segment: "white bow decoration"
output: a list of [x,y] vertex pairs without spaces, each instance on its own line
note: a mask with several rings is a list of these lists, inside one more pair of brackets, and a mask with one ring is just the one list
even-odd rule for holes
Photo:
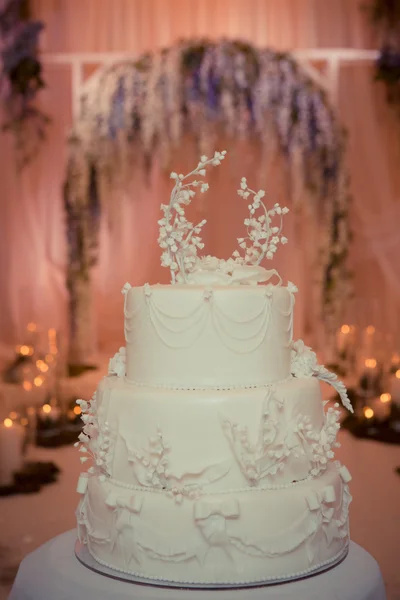
[[133,513],[140,513],[142,506],[143,502],[142,498],[136,495],[132,495],[128,497],[119,497],[114,492],[110,492],[107,497],[105,502],[107,506],[114,509],[119,508],[126,509]]
[[225,518],[238,518],[240,514],[239,504],[236,499],[231,498],[224,501],[213,501],[201,500],[196,502],[194,506],[194,516],[195,520],[201,520],[206,519],[213,515],[219,515]]
[[[335,512],[335,507],[333,504],[336,499],[336,493],[333,486],[327,486],[320,492],[314,492],[305,497],[310,511],[318,514],[322,528],[326,537],[328,545],[329,546],[334,539],[340,537],[336,521],[333,517]],[[316,532],[318,532],[319,527],[317,527]]]

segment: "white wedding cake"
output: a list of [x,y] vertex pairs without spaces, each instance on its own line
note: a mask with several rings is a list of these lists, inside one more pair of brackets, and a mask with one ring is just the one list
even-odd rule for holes
[[194,179],[205,175],[206,167],[220,164],[226,154],[216,152],[212,160],[202,156],[198,167],[186,177],[172,173],[175,184],[169,204],[162,206],[159,243],[162,249],[162,264],[171,270],[172,285],[123,286],[126,348],[121,348],[110,362],[109,375],[102,380],[91,402],[79,400],[84,426],[78,445],[84,462],[92,460],[90,468],[79,479],[78,488],[81,498],[77,512],[79,538],[96,561],[106,567],[143,579],[186,585],[238,585],[298,578],[337,563],[346,553],[349,541],[348,522],[350,473],[334,459],[339,415],[338,404],[331,406],[321,400],[320,380],[334,385],[347,409],[352,410],[345,389],[335,376],[318,364],[314,353],[300,341],[292,340],[293,310],[297,289],[291,282],[284,286],[277,272],[259,266],[263,258],[272,258],[279,244],[287,241],[282,234],[282,216],[289,211],[276,204],[268,211],[262,200],[264,192],[251,190],[243,177],[238,193],[248,204],[250,215],[245,221],[247,236],[238,240],[242,253],[235,252],[229,261],[197,256],[203,245],[199,235],[205,222],[194,225],[186,220],[185,209],[197,190],[206,191],[207,185]]

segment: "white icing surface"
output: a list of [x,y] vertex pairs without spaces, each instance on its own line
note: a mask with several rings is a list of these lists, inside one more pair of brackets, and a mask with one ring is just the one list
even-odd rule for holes
[[309,572],[326,562],[333,560],[348,545],[348,529],[347,518],[349,498],[347,489],[335,466],[331,466],[320,478],[281,490],[265,490],[255,493],[250,489],[227,496],[216,493],[208,497],[177,503],[167,496],[117,489],[107,481],[102,482],[95,476],[90,477],[87,491],[83,496],[78,512],[78,520],[81,540],[85,540],[92,555],[113,568],[142,576],[182,582],[237,582],[262,580]]
[[[136,386],[113,377],[107,377],[102,381],[96,396],[99,409],[100,430],[107,425],[113,433],[115,441],[110,447],[109,474],[114,480],[133,486],[183,488],[186,494],[194,488],[201,488],[205,492],[222,491],[253,486],[265,488],[282,485],[314,476],[325,470],[336,441],[338,412],[330,407],[325,413],[319,386],[317,379],[293,379],[265,388],[247,390],[205,391],[161,390]],[[160,472],[147,479],[154,470],[152,460],[158,456],[165,464],[156,466]]]
[[290,373],[290,356],[291,350],[294,296],[287,288],[270,285],[206,287],[193,285],[147,286],[125,290],[125,334],[127,346],[127,380],[142,383],[187,388],[205,387],[258,386],[287,378]]
[[[89,470],[79,478],[77,490],[82,496],[77,512],[79,537],[95,560],[115,570],[148,579],[197,584],[258,582],[296,577],[313,572],[342,556],[348,546],[349,471],[333,460],[339,423],[339,405],[328,406],[322,400],[319,380],[329,383],[338,391],[344,405],[351,409],[345,389],[336,376],[317,364],[316,354],[301,341],[292,342],[295,285],[258,285],[262,279],[267,280],[275,272],[265,273],[256,267],[239,272],[241,285],[198,285],[196,277],[210,282],[206,261],[192,282],[185,285],[123,287],[126,344],[110,361],[109,375],[102,380],[91,402],[79,401],[85,426],[78,443],[82,463],[90,462]],[[222,276],[218,269],[213,269],[213,282]]]

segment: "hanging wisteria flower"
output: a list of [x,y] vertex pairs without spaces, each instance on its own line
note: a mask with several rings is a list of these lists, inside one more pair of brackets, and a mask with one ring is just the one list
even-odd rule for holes
[[35,103],[38,92],[44,87],[41,64],[39,54],[39,36],[44,27],[43,22],[21,16],[21,0],[9,0],[0,3],[0,99],[3,105],[3,113],[6,118],[6,122],[2,124],[4,131],[10,130],[15,135],[18,165],[20,169],[37,155],[37,147],[44,139],[49,119]]

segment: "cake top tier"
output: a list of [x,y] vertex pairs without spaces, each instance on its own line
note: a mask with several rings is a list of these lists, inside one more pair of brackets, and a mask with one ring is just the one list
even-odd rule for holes
[[272,259],[279,244],[287,242],[282,233],[282,220],[288,209],[277,204],[269,211],[261,199],[266,195],[262,189],[256,192],[248,187],[246,179],[242,177],[238,195],[247,202],[250,215],[244,221],[247,232],[246,237],[238,239],[239,249],[227,260],[198,254],[204,247],[200,234],[205,223],[204,219],[196,225],[188,221],[185,215],[185,207],[190,204],[198,189],[203,193],[208,190],[208,184],[197,179],[205,176],[207,167],[220,165],[225,156],[225,152],[215,152],[212,159],[202,156],[196,168],[186,176],[172,173],[171,177],[175,182],[169,203],[161,206],[164,215],[160,222],[159,244],[162,250],[161,264],[171,270],[171,285],[136,288],[124,287],[125,301],[126,375],[128,380],[146,385],[196,389],[200,388],[253,387],[267,385],[290,376],[290,347],[292,340],[294,293],[297,289],[290,281],[286,288],[275,269],[268,270],[261,266],[262,259]]
[[208,190],[208,184],[197,179],[205,177],[208,166],[219,166],[225,157],[227,151],[216,151],[212,159],[202,156],[196,168],[187,175],[171,173],[171,177],[175,182],[168,204],[160,205],[164,216],[159,222],[160,228],[158,242],[162,250],[161,261],[162,266],[169,268],[171,273],[171,283],[207,285],[247,285],[267,282],[277,271],[270,271],[260,266],[264,259],[272,259],[279,245],[287,243],[287,238],[282,235],[282,217],[290,210],[276,203],[272,209],[267,209],[262,199],[265,195],[264,190],[255,191],[248,187],[246,177],[241,179],[238,195],[248,202],[249,215],[244,221],[246,236],[238,239],[239,250],[234,251],[231,258],[226,260],[210,256],[199,256],[198,251],[203,249],[204,245],[200,236],[205,220],[195,225],[187,220],[185,214],[185,206],[190,204],[198,189],[203,193]]

